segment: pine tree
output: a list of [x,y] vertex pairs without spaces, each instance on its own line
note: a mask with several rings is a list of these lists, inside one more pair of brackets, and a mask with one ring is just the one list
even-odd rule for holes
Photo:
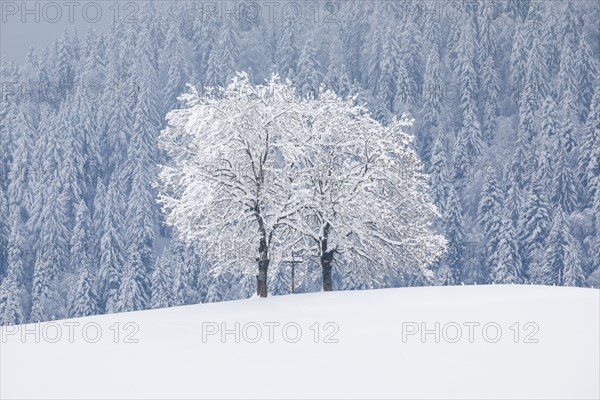
[[525,26],[518,22],[515,27],[515,32],[512,43],[512,49],[510,61],[511,92],[514,96],[515,102],[519,102],[525,87],[526,68],[528,57],[525,41]]
[[567,263],[576,261],[578,256],[574,247],[574,240],[570,232],[569,224],[561,208],[557,208],[554,213],[552,220],[552,227],[546,243],[546,249],[544,259],[544,264],[540,271],[539,283],[550,285],[565,285],[565,272],[569,268],[569,283],[573,283],[573,280],[577,280],[581,279],[578,272],[581,268],[581,264],[568,266]]
[[[503,210],[502,206],[503,200],[499,185],[494,172],[491,167],[488,167],[484,184],[481,190],[477,215],[477,222],[480,225],[484,235],[486,259],[484,261],[484,265],[494,266],[499,261],[494,259],[497,254],[497,249],[504,222],[502,219]],[[478,277],[477,281],[482,282],[482,277]]]
[[100,298],[103,311],[107,313],[116,312],[119,295],[119,288],[121,284],[121,272],[125,263],[124,250],[124,246],[122,236],[123,229],[122,224],[122,200],[121,188],[115,173],[113,175],[106,194],[103,227],[103,233],[100,246],[100,262],[98,276],[98,294]]
[[307,41],[301,54],[298,64],[298,72],[295,80],[302,96],[308,96],[311,98],[315,98],[317,94],[321,78],[319,71],[320,66],[316,56],[315,51],[310,41]]
[[534,269],[536,263],[540,261],[541,252],[544,247],[544,243],[549,231],[550,207],[546,191],[541,182],[541,174],[538,174],[533,180],[523,205],[523,209],[520,214],[519,229],[519,242],[521,245],[521,256],[524,268],[524,274],[531,273],[530,269]]
[[549,92],[548,81],[549,83],[549,74],[547,69],[546,58],[541,40],[537,34],[536,34],[533,40],[530,50],[529,49],[528,62],[526,68],[526,79],[525,83],[530,93],[529,101],[535,110],[538,108],[542,99],[544,99]]
[[579,154],[577,171],[579,180],[586,190],[587,199],[586,204],[591,205],[595,195],[594,186],[590,183],[600,175],[600,85],[598,85],[592,101],[590,112],[588,116],[584,130],[584,134],[581,143]]
[[[421,41],[422,35],[419,26],[416,21],[416,15],[404,15],[404,21],[403,28],[400,39],[400,46],[399,50],[401,57],[401,63],[403,64],[407,74],[408,80],[415,88],[411,92],[412,96],[410,102],[413,106],[419,103],[419,94],[416,88],[421,88],[422,80],[421,74],[423,63],[423,53],[421,45]],[[390,50],[397,53],[398,49],[393,46]],[[394,36],[387,40],[394,41]],[[385,51],[385,43],[384,45],[384,53]]]
[[520,213],[522,206],[522,191],[518,181],[515,177],[515,172],[509,169],[506,174],[503,185],[505,193],[505,198],[504,205],[505,209],[514,225],[516,226],[519,220]]
[[22,109],[17,114],[15,124],[15,147],[9,167],[8,200],[8,207],[12,215],[17,210],[16,214],[24,221],[28,218],[30,206],[32,206],[33,198],[31,191],[31,180],[33,177],[33,165],[32,161],[33,143],[32,137],[38,133],[31,116]]
[[577,208],[578,202],[574,176],[567,159],[566,150],[559,139],[556,150],[555,157],[554,175],[551,187],[553,188],[551,200],[560,207],[565,213],[569,214]]
[[583,268],[582,252],[578,242],[574,239],[567,248],[567,255],[565,261],[565,268],[563,276],[563,284],[566,286],[571,286],[580,287],[585,286],[586,277]]
[[91,229],[92,224],[89,210],[82,199],[77,206],[75,225],[72,236],[70,254],[71,270],[77,274],[76,286],[72,289],[69,298],[69,317],[76,317],[91,316],[99,313],[99,301],[93,286],[93,280],[90,275],[90,271],[95,268],[93,260],[93,243]]
[[90,247],[91,249],[93,242],[91,234],[92,223],[88,207],[82,199],[77,203],[75,224],[70,242],[70,262],[72,271],[77,271],[83,267],[91,267]]
[[338,94],[343,98],[347,98],[351,93],[351,84],[349,76],[346,69],[346,65],[342,64],[340,69],[339,80],[339,92]]
[[295,74],[299,51],[297,47],[296,31],[295,24],[289,19],[282,24],[276,55],[278,69],[282,78],[292,78]]
[[7,275],[0,284],[0,325],[16,324],[25,322],[25,313],[23,300],[26,293],[23,286],[25,267],[26,243],[25,238],[24,225],[17,210],[13,210],[10,217],[11,223],[7,252],[7,262],[8,266]]
[[[462,206],[455,189],[451,184],[447,199],[444,229],[446,234],[446,238],[448,242],[448,248],[445,263],[450,270],[454,285],[459,282],[464,260],[464,230],[462,220]],[[450,282],[450,277],[447,281]]]
[[256,276],[249,274],[243,274],[238,281],[240,281],[239,298],[244,299],[252,297],[256,294]]
[[520,283],[523,281],[521,260],[518,247],[517,236],[514,229],[513,224],[509,215],[506,211],[502,209],[498,211],[501,220],[497,238],[497,247],[493,250],[494,254],[491,258],[491,282],[499,284],[509,284]]
[[459,134],[464,140],[469,161],[472,161],[481,154],[483,146],[482,136],[478,117],[475,94],[475,90],[477,85],[476,74],[474,62],[475,56],[475,51],[474,28],[471,22],[467,22],[463,27],[461,34],[461,39],[458,51],[457,71],[460,81],[460,106],[462,113],[462,128]]
[[91,316],[99,314],[100,310],[99,301],[95,292],[93,282],[88,269],[86,266],[82,266],[79,270],[76,286],[73,291],[71,303],[69,307],[70,313],[69,313],[72,318]]
[[17,265],[10,267],[7,275],[0,284],[0,326],[5,325],[11,325],[20,324],[25,322],[23,307],[21,300],[21,290],[18,283],[16,269],[20,267]]
[[559,38],[559,26],[557,17],[553,7],[547,7],[544,16],[543,20],[542,37],[545,38],[544,43],[544,51],[546,55],[546,62],[550,78],[555,78],[558,73],[560,66],[560,41],[556,39]]
[[223,83],[228,83],[235,73],[238,65],[238,57],[240,53],[239,42],[239,34],[237,25],[234,18],[227,18],[222,29],[219,42],[219,59],[220,77]]
[[[398,85],[399,90],[403,90],[403,83],[411,82],[406,69],[404,75],[399,72],[400,64],[396,58],[397,52],[395,35],[393,30],[389,30],[384,33],[384,39],[382,45],[381,58],[379,62],[380,70],[376,92],[385,107],[390,111],[394,110],[395,99]],[[399,76],[396,83],[396,73]]]
[[[175,255],[173,261],[173,267],[175,271],[172,290],[173,290],[173,305],[178,306],[189,304],[189,285],[191,281],[188,271],[185,264],[179,255]],[[218,299],[214,299],[211,301],[222,301],[220,294]]]
[[[99,111],[99,118],[103,124],[101,130],[104,134],[104,140],[101,141],[100,150],[104,156],[105,164],[103,169],[107,172],[113,171],[116,165],[123,164],[126,158],[128,142],[133,128],[133,111],[135,90],[131,84],[125,82],[119,71],[118,62],[113,60],[108,65],[107,79],[106,86],[108,89],[103,94],[102,105]],[[98,181],[93,183],[98,186]]]
[[93,240],[94,246],[89,250],[93,251],[94,259],[99,259],[100,254],[99,247],[104,231],[104,220],[106,208],[105,206],[106,196],[106,189],[101,179],[100,178],[97,182],[93,206],[93,218],[92,222],[93,230]]
[[482,80],[484,101],[483,124],[483,137],[489,145],[496,135],[496,118],[498,115],[498,102],[500,94],[500,83],[493,58],[489,55],[483,63],[482,70]]
[[437,135],[433,147],[430,167],[428,171],[429,179],[429,185],[433,201],[442,215],[444,215],[446,199],[447,199],[448,188],[447,186],[449,177],[448,176],[448,167],[445,147],[441,139],[441,135]]
[[508,13],[512,15],[515,20],[521,22],[525,20],[529,12],[530,0],[509,0],[507,5],[507,9]]
[[552,148],[557,139],[559,132],[559,125],[558,116],[556,110],[556,104],[554,100],[551,96],[548,96],[544,102],[541,112],[540,125],[540,130],[543,140],[542,145],[548,149]]
[[148,279],[151,275],[151,271],[155,261],[154,245],[155,235],[155,219],[154,194],[153,190],[150,186],[151,180],[149,168],[146,163],[139,162],[134,166],[132,186],[128,201],[126,214],[127,228],[127,249],[129,253],[135,253],[139,255],[141,264],[143,271],[136,275],[140,279],[137,283],[143,293],[143,298],[150,298],[150,284]]
[[182,44],[180,36],[174,26],[170,26],[166,40],[170,45],[167,52],[165,50],[168,66],[168,70],[166,86],[165,88],[166,96],[164,100],[161,114],[165,115],[171,110],[177,108],[179,105],[178,97],[185,92],[185,86],[189,79],[189,69],[185,55],[186,53]]
[[566,47],[573,49],[577,48],[579,41],[579,28],[580,24],[578,20],[577,13],[574,8],[572,1],[569,0],[565,2],[560,14],[559,26],[560,36],[563,48]]
[[152,288],[151,295],[151,308],[165,308],[173,305],[172,286],[171,267],[169,263],[168,251],[166,248],[165,250],[160,258],[157,262],[152,274],[151,287]]
[[589,113],[594,93],[593,88],[598,75],[598,69],[586,37],[585,32],[581,38],[576,58],[577,62],[576,70],[578,75],[579,101],[579,113],[580,121],[585,121]]
[[[579,88],[577,68],[577,62],[575,58],[575,52],[576,46],[572,47],[565,45],[563,45],[561,53],[560,64],[560,68],[557,80],[557,96],[560,102],[566,101],[568,92],[572,95],[579,92]],[[577,104],[573,105],[577,107]]]
[[434,49],[431,51],[427,60],[424,78],[423,99],[423,106],[421,112],[421,117],[425,126],[437,126],[440,122],[442,107],[442,103],[444,94],[442,84],[442,78],[440,70],[440,60],[439,53]]
[[144,266],[140,254],[135,251],[130,251],[128,254],[118,293],[118,301],[115,308],[119,312],[136,311],[145,309],[149,302],[147,290],[144,286],[146,279]]
[[8,221],[8,208],[4,193],[0,183],[0,278],[4,277],[7,271],[8,247],[9,232]]
[[270,278],[269,290],[272,295],[285,295],[290,293],[291,288],[290,277],[290,273],[289,269],[281,262],[274,270]]

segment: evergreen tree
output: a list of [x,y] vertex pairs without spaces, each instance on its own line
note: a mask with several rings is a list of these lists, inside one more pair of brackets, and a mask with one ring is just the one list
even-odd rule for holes
[[270,276],[269,290],[272,295],[284,295],[289,294],[291,289],[290,276],[291,273],[285,264],[281,263],[275,268],[274,273]]
[[580,121],[585,121],[589,113],[594,93],[593,88],[598,75],[598,68],[597,63],[594,59],[592,51],[587,41],[587,38],[584,32],[581,38],[576,57],[577,63],[576,70],[578,75],[579,101],[579,113]]
[[299,51],[298,52],[295,23],[288,19],[282,25],[276,55],[278,69],[282,78],[292,78],[295,74]]
[[509,0],[507,6],[507,12],[515,18],[515,20],[521,22],[525,20],[529,12],[530,0]]
[[534,269],[536,263],[540,261],[541,252],[543,248],[550,226],[550,207],[546,191],[541,182],[541,177],[539,173],[534,179],[525,199],[519,222],[519,242],[521,245],[521,256],[525,274],[531,273],[530,269]]
[[432,49],[427,60],[424,78],[423,98],[423,106],[421,112],[421,117],[422,121],[425,126],[434,126],[439,125],[443,99],[444,94],[442,84],[442,78],[440,68],[440,60],[439,53],[435,50]]
[[100,313],[99,301],[95,292],[92,278],[90,276],[87,266],[82,266],[79,270],[76,286],[72,294],[71,303],[69,307],[69,315],[73,318],[91,316],[96,315]]
[[577,68],[577,62],[575,58],[575,52],[576,46],[572,47],[565,45],[563,45],[561,53],[560,64],[560,68],[557,80],[557,97],[562,102],[568,100],[568,94],[574,95],[574,94],[579,92],[579,88]]
[[21,300],[21,290],[18,282],[16,270],[19,266],[15,265],[10,267],[7,275],[0,284],[0,326],[5,325],[11,325],[20,324],[25,322],[23,307]]
[[152,274],[151,287],[152,288],[151,295],[151,308],[165,308],[173,305],[171,267],[169,263],[168,251],[166,248],[162,255],[156,264],[156,266]]
[[561,207],[564,212],[568,214],[575,210],[577,207],[578,202],[574,176],[568,162],[564,146],[562,146],[561,141],[558,141],[558,145],[556,150],[555,157],[554,177],[551,185],[553,189],[551,199],[554,203]]
[[515,27],[515,32],[512,43],[512,49],[510,61],[511,91],[514,97],[515,102],[519,102],[521,98],[525,85],[526,69],[528,57],[525,39],[525,26],[518,22]]
[[548,96],[545,101],[542,107],[540,122],[540,132],[543,138],[543,142],[542,144],[547,149],[552,148],[557,140],[559,131],[559,125],[558,116],[556,110],[556,104],[552,97]]
[[499,210],[499,214],[501,220],[497,238],[497,247],[493,250],[494,254],[491,258],[491,282],[501,284],[513,284],[522,282],[522,268],[517,239],[513,224],[509,215],[506,211]]
[[302,96],[308,96],[311,98],[315,98],[317,94],[321,78],[319,71],[320,66],[316,56],[315,51],[310,41],[307,41],[301,54],[298,64],[298,72],[295,80]]
[[[479,205],[477,213],[477,221],[481,228],[484,235],[485,249],[486,257],[483,264],[491,266],[500,261],[494,259],[497,255],[497,248],[500,238],[500,234],[505,226],[501,225],[506,222],[502,220],[503,216],[503,207],[502,209],[503,200],[500,188],[494,172],[491,167],[487,168],[485,181],[479,198]],[[477,281],[482,281],[482,277],[478,277]]]
[[119,295],[119,288],[121,285],[121,272],[125,263],[124,250],[124,245],[122,237],[123,228],[122,223],[123,219],[122,214],[123,205],[121,200],[123,195],[120,192],[121,188],[115,173],[113,175],[107,191],[104,205],[105,209],[104,211],[103,232],[100,245],[100,262],[98,276],[98,294],[101,301],[102,308],[104,312],[109,313],[116,312]]
[[531,47],[529,51],[528,60],[526,68],[526,79],[525,83],[530,93],[528,100],[535,110],[539,107],[540,103],[546,96],[549,92],[548,81],[549,83],[549,74],[547,68],[545,51],[539,34],[535,34]]
[[542,33],[542,37],[545,38],[544,43],[544,51],[546,55],[546,61],[550,77],[553,78],[557,76],[560,66],[560,43],[557,39],[559,37],[559,26],[557,17],[553,7],[547,7],[544,15]]
[[583,138],[581,142],[578,161],[578,177],[581,183],[586,190],[587,199],[586,204],[591,205],[594,195],[594,186],[590,183],[600,175],[600,86],[596,86],[596,91],[593,98],[591,108],[585,125]]
[[140,254],[135,251],[130,251],[127,256],[121,281],[118,296],[118,301],[115,308],[119,312],[136,311],[145,309],[149,302],[147,287],[144,287],[146,279],[145,270]]
[[488,56],[483,63],[482,70],[482,76],[481,83],[483,87],[484,104],[483,115],[483,136],[488,144],[494,139],[496,132],[496,118],[498,115],[498,102],[500,94],[500,82],[492,56]]
[[464,259],[464,230],[462,220],[462,206],[455,188],[451,185],[449,189],[445,211],[446,209],[444,229],[446,234],[446,238],[448,242],[448,249],[445,261],[446,266],[450,269],[451,273],[447,280],[448,284],[455,284],[460,282],[460,276],[462,271]]
[[5,275],[7,271],[8,245],[9,234],[8,219],[8,208],[4,193],[0,184],[0,279]]
[[580,287],[585,286],[586,277],[583,268],[582,252],[578,242],[573,240],[567,249],[567,255],[565,261],[565,268],[563,276],[563,284],[566,286],[571,286]]
[[469,20],[463,27],[458,52],[457,71],[460,81],[460,103],[462,114],[462,128],[459,134],[464,140],[469,161],[472,161],[481,154],[483,145],[481,130],[477,111],[475,90],[477,85],[475,66],[474,62],[475,58],[475,51],[474,28]]
[[[127,228],[127,249],[129,253],[135,253],[139,256],[141,264],[142,272],[132,275],[140,279],[137,283],[143,293],[143,298],[150,298],[150,289],[149,278],[155,261],[154,246],[155,234],[154,195],[153,190],[150,186],[151,182],[150,173],[141,162],[134,165],[132,186],[128,201],[126,214]],[[137,259],[133,259],[132,262],[137,262]]]
[[70,262],[72,271],[77,271],[81,268],[91,268],[91,255],[90,250],[93,242],[91,234],[92,223],[89,210],[84,201],[81,199],[77,205],[75,224],[70,242]]
[[448,176],[448,167],[445,147],[441,139],[441,135],[438,135],[434,143],[432,153],[430,167],[428,171],[429,179],[429,185],[433,201],[442,215],[444,215],[446,199],[447,199],[448,188],[447,186],[449,177]]
[[[576,248],[574,248],[574,240],[571,234],[569,225],[561,208],[557,208],[554,213],[552,220],[552,227],[546,243],[546,248],[543,267],[540,270],[539,283],[550,285],[565,285],[565,272],[569,269],[568,275],[570,285],[575,280],[582,280],[581,267],[580,262],[577,262],[578,256]],[[567,265],[568,262],[576,262],[578,265]]]
[[240,53],[238,25],[236,23],[234,18],[227,18],[222,29],[219,42],[219,63],[220,77],[223,83],[227,84],[234,75],[238,65],[238,58]]

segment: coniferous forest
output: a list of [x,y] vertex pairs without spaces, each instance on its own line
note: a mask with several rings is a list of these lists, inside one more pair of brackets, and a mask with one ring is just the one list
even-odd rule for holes
[[[333,261],[328,289],[343,290],[432,285],[528,284],[600,287],[600,5],[594,1],[546,1],[514,0],[447,2],[433,1],[340,1],[282,3],[275,6],[260,2],[147,1],[137,3],[133,13],[115,18],[107,29],[68,29],[47,48],[29,48],[24,64],[3,59],[0,68],[0,325],[246,298],[256,293],[257,277],[238,268],[219,268],[219,254],[255,257],[252,249],[224,242],[206,252],[169,222],[161,201],[163,171],[186,149],[163,144],[177,110],[185,108],[185,93],[203,95],[230,84],[243,70],[247,85],[276,85],[289,81],[298,103],[330,93],[347,103],[346,114],[364,105],[384,130],[399,124],[413,137],[404,154],[417,154],[420,178],[413,180],[438,209],[430,229],[445,239],[444,251],[434,258],[425,253],[430,273],[413,268],[367,268],[361,262],[340,256]],[[267,278],[269,295],[290,294],[291,268],[295,268],[295,292],[319,291],[325,284],[319,260],[290,250],[271,261]],[[361,118],[338,118],[350,124]],[[417,262],[408,256],[397,263]]]

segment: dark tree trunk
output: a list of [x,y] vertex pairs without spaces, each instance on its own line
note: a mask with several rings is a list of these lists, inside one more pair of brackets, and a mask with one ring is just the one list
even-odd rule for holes
[[257,291],[258,296],[263,297],[267,297],[268,293],[267,282],[268,273],[268,269],[270,261],[268,255],[266,239],[261,237],[259,247],[259,253],[260,257],[258,261]]
[[321,256],[322,277],[323,281],[323,291],[333,291],[332,278],[332,269],[333,251],[331,250]]
[[321,255],[320,260],[322,271],[322,277],[323,291],[333,291],[332,274],[332,265],[334,254],[334,249],[328,250],[328,234],[330,230],[331,226],[327,223],[324,229],[324,235],[321,241]]

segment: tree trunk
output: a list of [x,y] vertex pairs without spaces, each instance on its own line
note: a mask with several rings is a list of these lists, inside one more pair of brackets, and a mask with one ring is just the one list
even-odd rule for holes
[[321,240],[321,255],[320,260],[322,271],[322,279],[323,291],[333,291],[332,276],[332,265],[334,253],[334,249],[328,250],[328,234],[331,227],[328,222],[323,229],[324,234]]
[[267,286],[267,274],[269,262],[269,258],[264,260],[260,260],[258,265],[259,271],[257,278],[257,292],[258,296],[263,297],[267,297],[268,293]]
[[260,238],[259,249],[258,271],[257,282],[257,292],[258,296],[263,297],[267,297],[268,293],[267,285],[268,269],[270,261],[268,257],[268,254],[266,238]]
[[332,270],[333,250],[328,251],[328,252],[321,256],[322,277],[323,283],[323,291],[332,291]]

